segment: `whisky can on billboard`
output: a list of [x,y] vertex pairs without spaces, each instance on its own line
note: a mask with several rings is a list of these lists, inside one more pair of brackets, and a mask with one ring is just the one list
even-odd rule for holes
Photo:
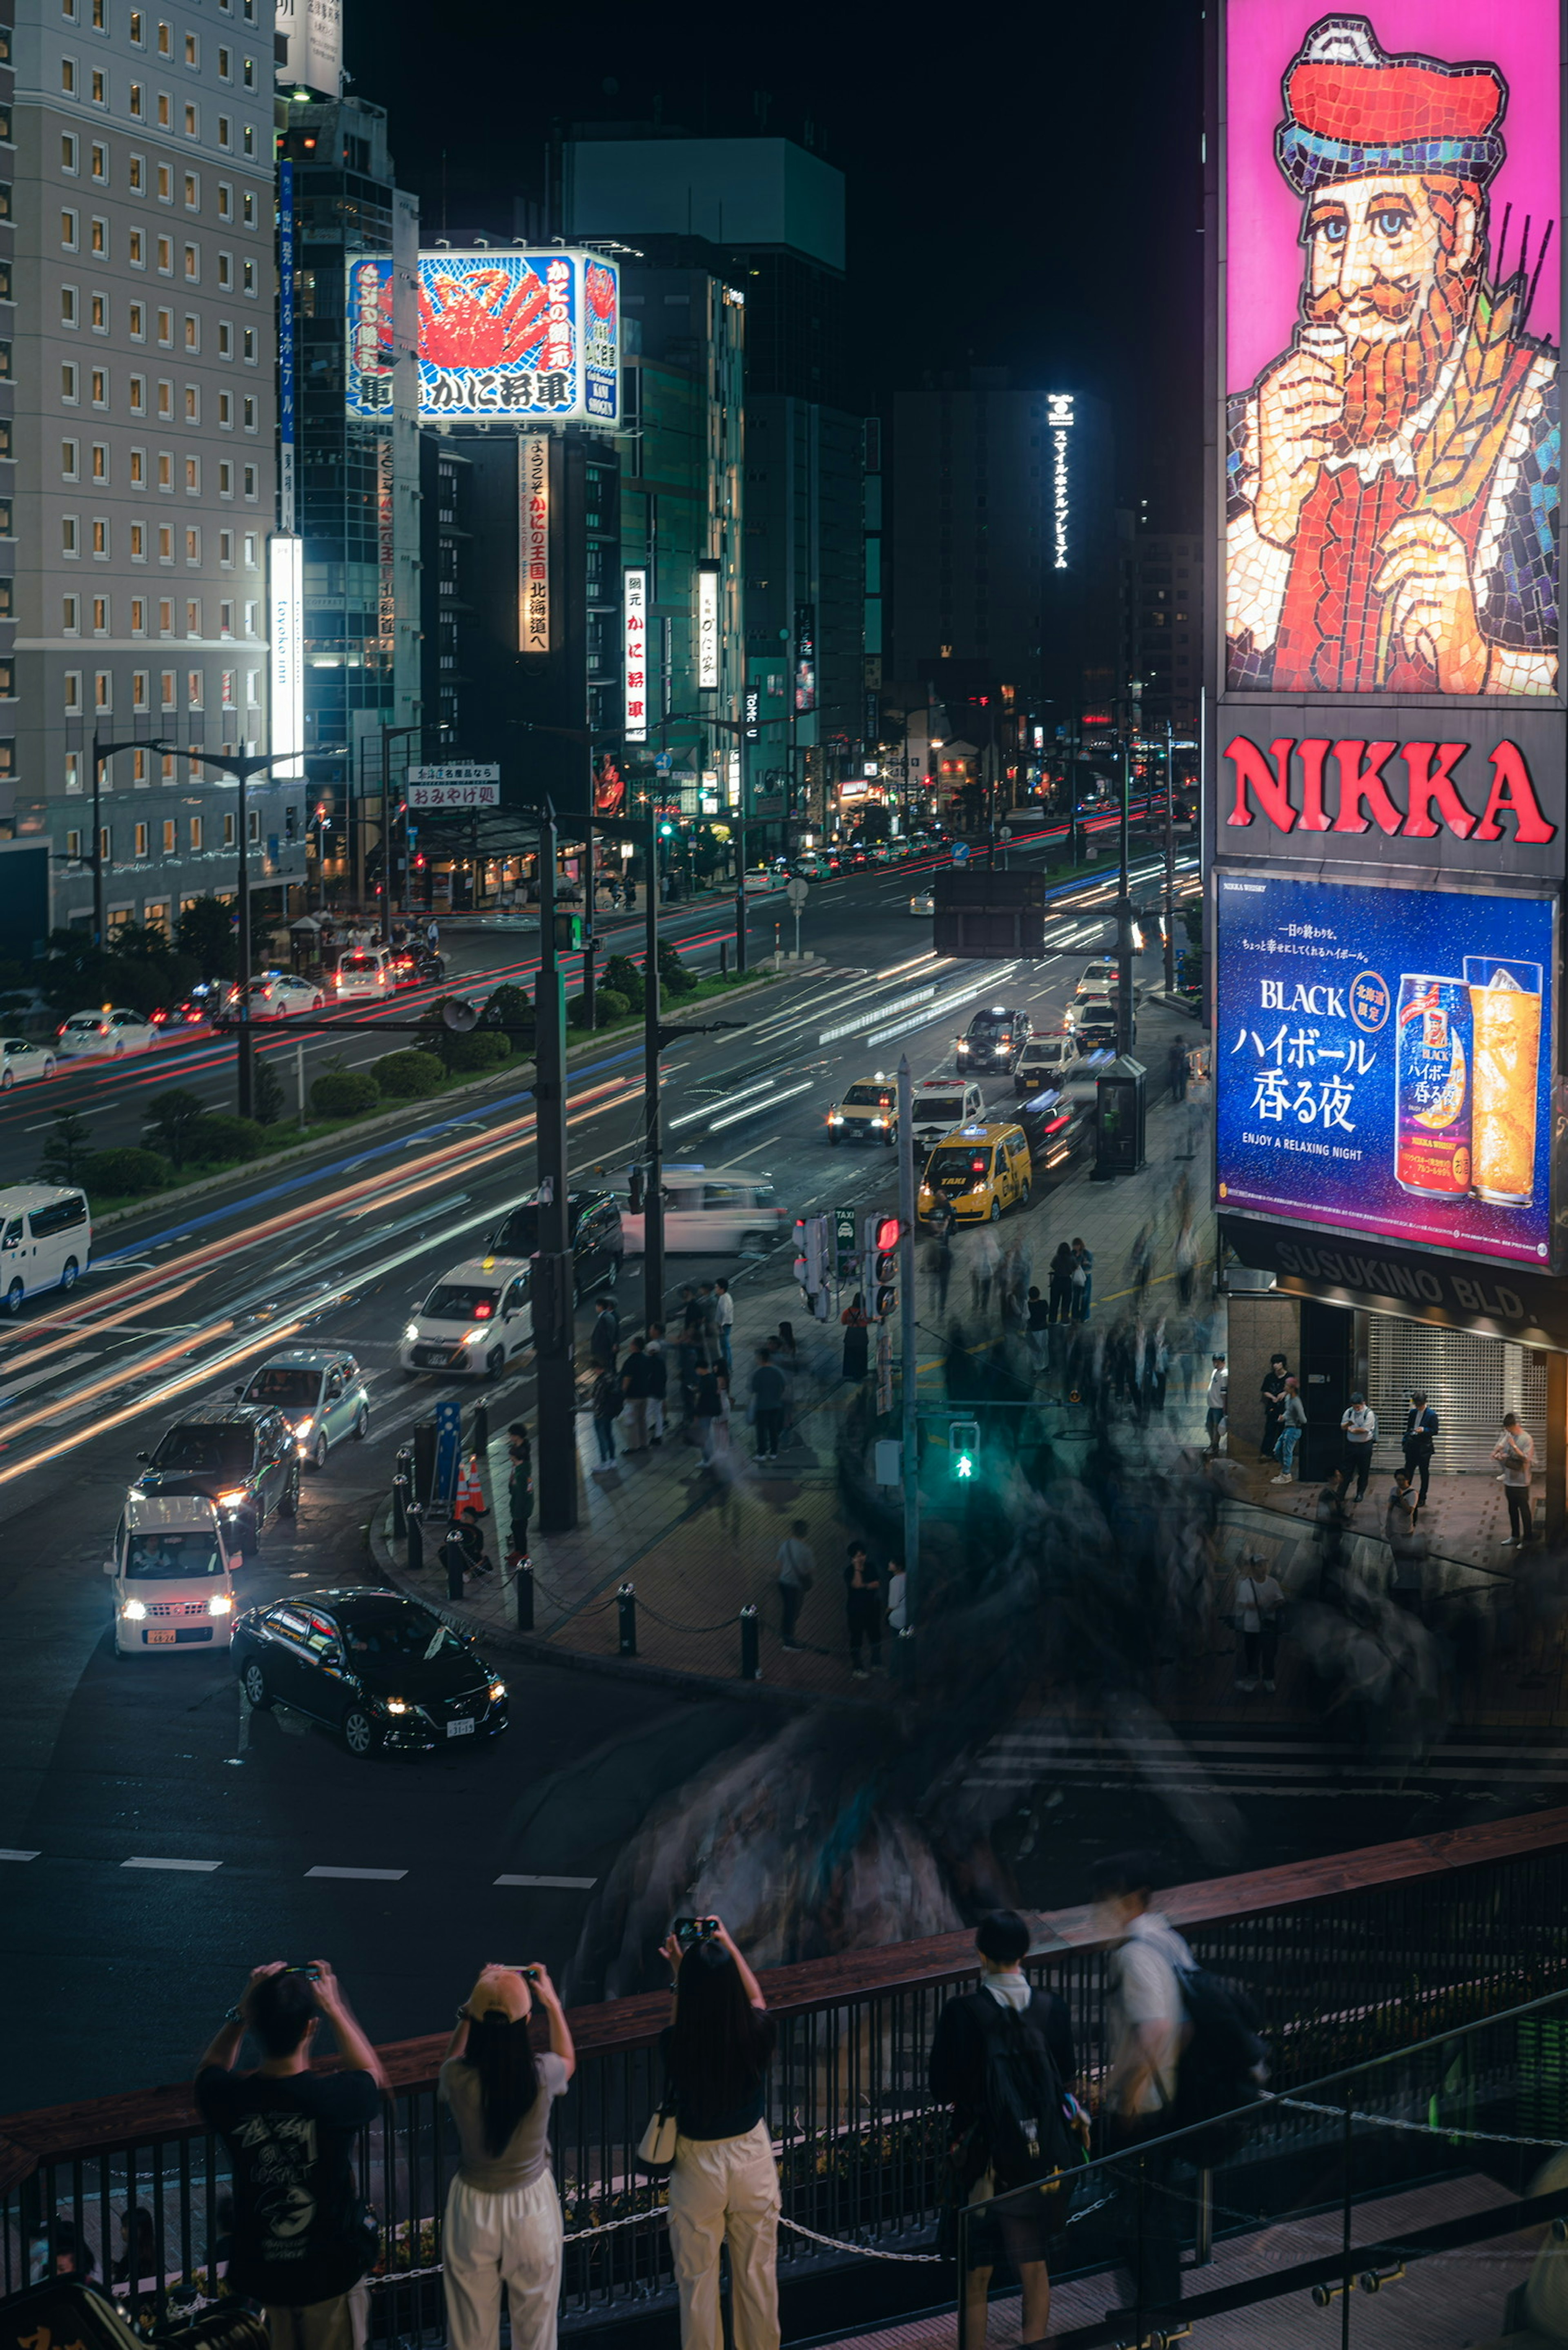
[[1427,1196],[1459,1197],[1469,1192],[1472,1178],[1471,1061],[1471,990],[1459,977],[1405,973],[1399,983],[1397,1031],[1396,1179],[1404,1191]]
[[1513,958],[1464,957],[1464,974],[1471,1007],[1474,1063],[1472,1126],[1475,1191],[1480,1199],[1503,1206],[1530,1206],[1533,1197],[1542,1012],[1542,965]]

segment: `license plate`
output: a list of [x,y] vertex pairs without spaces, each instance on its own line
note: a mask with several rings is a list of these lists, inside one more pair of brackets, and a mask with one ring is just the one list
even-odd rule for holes
[[449,1738],[472,1734],[475,1729],[475,1721],[472,1719],[453,1719],[447,1723],[447,1734]]
[[174,1644],[177,1637],[175,1628],[152,1628],[144,1635],[149,1645]]

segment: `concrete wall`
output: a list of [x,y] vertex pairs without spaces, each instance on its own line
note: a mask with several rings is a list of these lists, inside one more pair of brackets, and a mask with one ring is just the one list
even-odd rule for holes
[[1288,1370],[1299,1374],[1299,1307],[1293,1297],[1232,1295],[1228,1301],[1230,1432],[1230,1450],[1245,1457],[1260,1452],[1263,1423],[1261,1387],[1274,1352],[1285,1354]]

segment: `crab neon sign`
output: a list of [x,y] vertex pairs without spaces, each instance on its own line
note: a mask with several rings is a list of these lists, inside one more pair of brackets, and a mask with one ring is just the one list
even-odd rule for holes
[[544,418],[615,423],[619,418],[618,274],[614,265],[588,253],[557,248],[535,254],[512,249],[421,253],[419,265],[419,342],[420,408],[422,418],[534,421]]

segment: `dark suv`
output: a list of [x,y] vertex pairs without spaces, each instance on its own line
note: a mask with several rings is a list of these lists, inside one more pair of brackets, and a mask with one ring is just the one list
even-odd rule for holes
[[990,1070],[1001,1073],[1008,1072],[1032,1035],[1032,1021],[1027,1012],[1002,1006],[991,1006],[975,1014],[964,1036],[957,1040],[956,1050],[960,1070]]
[[[582,1189],[567,1194],[568,1236],[574,1257],[575,1295],[579,1300],[618,1282],[623,1252],[620,1209],[614,1193]],[[527,1260],[539,1251],[537,1194],[514,1206],[486,1238],[485,1254]]]
[[298,1449],[293,1426],[283,1411],[267,1405],[214,1404],[192,1408],[165,1432],[154,1451],[137,1455],[146,1465],[132,1490],[148,1494],[202,1494],[213,1500],[235,1528],[243,1553],[254,1554],[266,1523],[275,1517],[293,1518],[297,1513],[300,1482]]

